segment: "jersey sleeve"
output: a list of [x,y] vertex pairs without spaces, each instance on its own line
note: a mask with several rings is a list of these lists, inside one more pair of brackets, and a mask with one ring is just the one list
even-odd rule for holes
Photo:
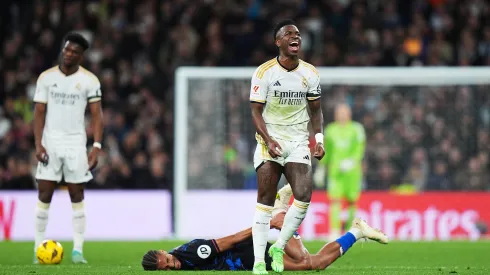
[[216,242],[214,239],[207,240],[201,239],[197,239],[192,241],[177,248],[169,252],[182,261],[188,266],[198,268],[202,266],[208,265],[212,263],[214,259],[220,252]]
[[48,100],[48,86],[46,85],[44,76],[41,74],[38,79],[36,84],[36,88],[33,100],[36,103],[40,103],[47,104]]
[[317,69],[312,69],[312,75],[310,79],[309,87],[307,93],[307,100],[310,101],[314,101],[321,98],[321,91],[320,78],[319,73],[315,70]]
[[250,100],[251,102],[264,103],[266,102],[266,99],[268,87],[267,83],[265,80],[264,73],[257,69],[254,73],[251,81]]
[[89,103],[97,102],[101,100],[102,95],[101,90],[101,86],[99,80],[96,78],[93,78],[88,86],[87,95],[87,99]]

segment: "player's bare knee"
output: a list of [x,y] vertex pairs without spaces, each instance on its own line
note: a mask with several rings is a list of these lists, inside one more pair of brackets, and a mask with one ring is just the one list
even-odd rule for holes
[[38,199],[43,203],[51,203],[52,198],[54,191],[55,190],[39,190],[38,195]]
[[311,200],[312,192],[312,188],[307,186],[302,185],[304,186],[298,186],[295,191],[293,190],[294,198],[297,200],[304,202],[310,202]]
[[276,194],[273,190],[272,192],[259,192],[257,196],[257,202],[265,205],[272,206],[274,205],[275,198]]
[[306,270],[313,270],[313,266],[311,256],[310,254],[305,254],[304,256],[303,254],[300,260],[301,265],[305,267],[303,268]]
[[44,180],[38,180],[38,200],[44,203],[50,203],[57,183],[53,182]]
[[84,193],[83,189],[77,189],[73,190],[74,189],[70,190],[69,191],[70,198],[72,203],[78,203],[83,201],[84,197]]

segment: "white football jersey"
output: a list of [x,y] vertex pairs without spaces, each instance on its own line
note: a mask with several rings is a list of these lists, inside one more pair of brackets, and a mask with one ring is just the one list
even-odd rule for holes
[[85,126],[85,113],[87,102],[96,102],[101,100],[101,87],[98,78],[92,73],[80,66],[78,71],[71,75],[67,76],[57,66],[43,72],[38,78],[34,98],[34,102],[47,104],[47,110],[43,135],[43,144],[48,140],[58,145],[72,145],[76,146],[81,145],[85,146],[87,141]]
[[[250,101],[265,104],[263,116],[269,135],[275,138],[290,141],[299,141],[308,140],[309,137],[308,126],[310,119],[307,108],[307,101],[312,101],[320,99],[321,95],[320,79],[319,74],[314,66],[301,60],[296,68],[292,70],[287,70],[279,64],[276,57],[258,67],[254,73],[251,82]],[[256,133],[257,142],[263,143],[262,138]]]

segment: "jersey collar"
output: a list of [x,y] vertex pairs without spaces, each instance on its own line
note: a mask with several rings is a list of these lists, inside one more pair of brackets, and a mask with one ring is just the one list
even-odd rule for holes
[[280,67],[284,70],[288,72],[292,72],[297,70],[298,69],[301,62],[301,60],[299,60],[298,65],[294,68],[290,70],[284,67],[279,61],[279,56],[277,56],[276,59],[276,61]]

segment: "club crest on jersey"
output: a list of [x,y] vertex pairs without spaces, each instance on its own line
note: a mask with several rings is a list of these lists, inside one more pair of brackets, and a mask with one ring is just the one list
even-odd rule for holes
[[208,258],[211,254],[211,250],[210,246],[206,245],[202,245],[198,247],[197,252],[199,257],[203,259],[204,259]]
[[76,83],[78,84],[74,87],[79,91],[81,90],[81,84],[80,83]]
[[307,81],[305,77],[302,77],[302,86],[305,88],[309,87],[308,86],[308,85]]
[[258,95],[260,94],[260,86],[258,85],[254,85],[252,89],[253,89],[253,94]]

